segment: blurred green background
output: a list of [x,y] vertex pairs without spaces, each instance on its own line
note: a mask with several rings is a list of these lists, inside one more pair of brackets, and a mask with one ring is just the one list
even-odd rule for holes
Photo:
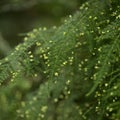
[[44,27],[44,26],[49,28],[50,27],[54,25],[59,26],[65,18],[67,16],[74,13],[84,1],[82,0],[44,0],[0,0],[0,58],[2,58],[6,56],[12,48],[13,49],[18,43],[22,42],[23,38],[26,34],[28,32],[35,28]]

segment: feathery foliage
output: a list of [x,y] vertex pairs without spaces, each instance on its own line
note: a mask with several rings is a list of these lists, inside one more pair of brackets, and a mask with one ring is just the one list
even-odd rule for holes
[[105,2],[101,0],[89,0],[87,3],[86,1],[74,15],[70,15],[60,27],[54,27],[50,29],[44,28],[35,29],[27,35],[24,39],[23,43],[19,44],[11,54],[4,59],[0,60],[0,81],[1,85],[0,92],[0,119],[19,120],[75,120],[119,120],[120,118],[120,69],[119,67],[120,61],[120,7],[119,0],[106,0]]

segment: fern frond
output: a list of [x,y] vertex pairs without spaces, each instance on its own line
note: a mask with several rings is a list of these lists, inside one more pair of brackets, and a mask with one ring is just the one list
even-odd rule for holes
[[[119,2],[114,1],[110,2],[109,0],[107,2],[91,0],[83,4],[80,9],[76,14],[72,16],[70,15],[67,20],[65,20],[64,24],[59,27],[55,27],[47,30],[46,28],[40,29],[36,29],[29,33],[27,37],[25,37],[24,42],[16,47],[14,51],[10,55],[4,59],[0,61],[0,82],[14,81],[13,83],[9,83],[10,86],[19,81],[29,79],[29,87],[26,95],[23,91],[18,103],[14,109],[18,113],[13,117],[19,120],[20,119],[31,120],[35,119],[42,120],[53,120],[57,119],[62,120],[71,120],[80,118],[82,120],[88,119],[92,120],[96,118],[100,120],[120,119],[119,112],[119,96],[120,98],[119,89],[120,85],[119,81],[120,73],[119,67],[120,61],[120,40],[119,42],[120,36],[120,22],[119,24],[120,19],[119,15],[120,11],[120,7],[115,5]],[[33,78],[38,77],[37,87],[32,86]],[[3,90],[2,85],[0,90]]]

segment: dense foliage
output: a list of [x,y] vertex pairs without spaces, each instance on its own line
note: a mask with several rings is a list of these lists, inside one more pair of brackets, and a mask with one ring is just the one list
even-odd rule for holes
[[73,15],[69,15],[69,16],[60,27],[53,26],[52,28],[48,29],[46,27],[42,28],[35,29],[27,34],[22,43],[15,47],[14,51],[6,57],[0,61],[0,84],[1,82],[0,91],[0,119],[11,120],[81,120],[120,120],[120,66],[119,68],[120,60],[120,4],[119,0],[96,0],[90,0],[81,5],[79,10]]

